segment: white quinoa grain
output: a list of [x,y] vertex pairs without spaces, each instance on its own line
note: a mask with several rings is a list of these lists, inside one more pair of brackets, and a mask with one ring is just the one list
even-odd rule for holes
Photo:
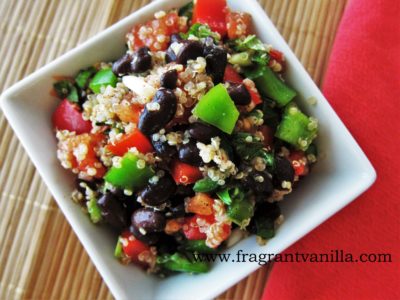
[[141,159],[140,158],[137,162],[137,168],[140,169],[144,169],[146,165],[146,164],[145,160]]
[[161,11],[156,12],[154,15],[155,18],[158,19],[162,18],[166,16],[166,12],[161,10]]

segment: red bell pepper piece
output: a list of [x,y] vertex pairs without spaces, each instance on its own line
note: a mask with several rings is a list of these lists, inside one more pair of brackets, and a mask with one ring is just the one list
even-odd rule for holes
[[140,263],[139,256],[142,253],[150,250],[150,247],[134,237],[132,233],[128,231],[124,231],[121,235],[122,242],[121,240],[122,247],[124,254],[130,258],[132,262]]
[[236,71],[233,67],[233,66],[228,64],[226,67],[224,75],[224,81],[229,81],[235,83],[242,83],[243,79]]
[[209,226],[215,222],[215,218],[214,215],[204,216],[206,215],[194,215],[194,216],[186,218],[185,220],[185,224],[183,226],[183,232],[185,236],[188,240],[205,240],[207,237],[205,231]]
[[298,150],[291,152],[288,158],[290,160],[295,172],[295,175],[299,176],[303,176],[307,175],[309,171],[308,162],[304,152],[302,151],[296,151]]
[[52,120],[53,126],[59,130],[67,130],[72,132],[76,132],[76,134],[89,133],[92,128],[91,122],[83,119],[81,111],[77,105],[70,102],[65,98],[58,106],[54,112],[52,116]]
[[185,185],[195,183],[195,182],[203,177],[202,173],[199,169],[199,168],[176,160],[172,163],[171,172],[171,173],[174,179],[177,184],[183,184]]
[[199,23],[206,24],[210,27],[212,31],[218,32],[221,36],[225,36],[227,32],[226,18],[227,10],[227,5],[226,0],[196,0],[193,11],[192,23]]
[[141,133],[139,129],[134,129],[132,132],[123,136],[118,140],[113,143],[108,144],[106,148],[115,155],[122,156],[132,147],[136,147],[139,152],[144,153],[152,152],[153,148],[148,138],[142,133]]
[[253,105],[257,105],[263,102],[260,95],[257,90],[254,86],[250,86],[249,84],[246,84],[246,80],[244,83],[246,87],[250,94],[252,102],[255,104]]

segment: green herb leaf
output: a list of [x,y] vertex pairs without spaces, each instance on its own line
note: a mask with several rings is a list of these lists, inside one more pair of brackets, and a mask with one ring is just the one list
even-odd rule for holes
[[243,39],[236,39],[236,47],[235,47],[237,51],[245,51],[249,50],[262,51],[266,53],[267,50],[264,44],[261,40],[256,37],[256,35],[250,35]]
[[218,41],[220,39],[220,35],[217,33],[212,31],[208,25],[197,23],[196,23],[192,25],[186,34],[181,34],[182,37],[186,39],[191,35],[192,35],[200,39],[203,38],[209,37],[210,36],[216,41]]
[[249,199],[244,191],[237,187],[233,188],[229,188],[217,193],[218,197],[227,205],[227,215],[229,219],[233,222],[238,225],[243,229],[249,224],[252,217],[254,213],[254,202]]
[[270,55],[266,52],[262,51],[258,51],[254,53],[251,58],[252,61],[257,63],[261,65],[268,65],[268,64],[270,60]]
[[259,152],[263,147],[263,145],[259,138],[245,132],[239,132],[235,134],[234,133],[232,140],[232,145],[239,157],[243,158],[245,160],[250,160],[257,156]]
[[60,80],[62,81],[58,81],[53,84],[53,87],[57,95],[60,99],[66,99],[74,103],[78,103],[79,100],[78,91],[76,87],[71,81],[67,80]]

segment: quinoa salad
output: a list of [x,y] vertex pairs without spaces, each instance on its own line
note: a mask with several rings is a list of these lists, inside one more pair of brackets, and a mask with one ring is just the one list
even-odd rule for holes
[[198,0],[180,8],[155,13],[153,18],[142,24],[136,24],[126,35],[126,53],[115,61],[101,62],[83,69],[72,78],[65,77],[54,83],[54,92],[60,100],[52,118],[57,140],[57,156],[62,166],[76,174],[76,187],[71,197],[82,209],[93,223],[111,227],[115,234],[115,257],[124,264],[133,263],[152,273],[164,276],[177,272],[204,273],[210,269],[209,263],[194,260],[196,253],[215,253],[229,247],[244,237],[254,233],[259,244],[263,245],[276,234],[277,227],[284,221],[278,204],[285,196],[301,186],[301,179],[309,173],[317,158],[317,149],[314,142],[318,129],[318,120],[305,114],[296,103],[297,92],[285,82],[286,63],[284,55],[278,50],[260,40],[253,31],[251,16],[244,12],[235,12],[228,8],[225,0]]

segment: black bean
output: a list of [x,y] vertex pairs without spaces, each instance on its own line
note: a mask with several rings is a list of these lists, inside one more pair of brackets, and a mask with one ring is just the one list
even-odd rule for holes
[[215,85],[223,81],[225,70],[227,63],[227,51],[223,48],[218,46],[214,46],[205,57],[206,61],[206,68],[207,74],[211,76]]
[[188,60],[192,59],[196,59],[198,57],[203,55],[203,46],[200,42],[196,41],[189,40],[185,40],[178,43],[176,42],[171,44],[166,53],[166,58],[167,62],[174,61],[179,64],[186,64]]
[[167,253],[172,254],[176,252],[179,245],[174,236],[169,235],[165,234],[160,234],[160,237],[156,245],[157,250],[157,254],[163,254]]
[[278,188],[282,188],[282,182],[285,181],[292,183],[294,182],[294,177],[295,173],[293,168],[292,165],[289,160],[283,157],[277,156],[275,158],[275,166],[273,174],[273,181],[274,185]]
[[139,230],[144,236],[148,233],[159,232],[164,230],[166,224],[166,220],[163,213],[158,211],[154,211],[153,209],[149,208],[140,208],[133,213],[131,218],[132,226]]
[[150,49],[147,47],[141,47],[133,54],[131,64],[131,71],[135,73],[141,73],[146,71],[151,68],[152,64],[152,57],[150,53]]
[[113,73],[114,73],[117,75],[122,75],[130,73],[132,71],[131,67],[132,57],[130,54],[126,54],[112,64],[112,69]]
[[167,142],[163,142],[159,140],[157,141],[153,141],[152,139],[152,144],[155,150],[159,157],[160,157],[164,160],[169,161],[174,157],[176,156],[178,152],[175,146],[170,146]]
[[249,225],[246,229],[251,233],[257,234],[257,230],[256,221],[263,220],[260,222],[268,222],[268,221],[272,222],[278,218],[281,214],[281,211],[279,206],[277,202],[272,203],[266,202],[264,200],[264,202],[256,204],[255,211],[254,215]]
[[233,100],[236,105],[248,105],[251,101],[251,96],[244,84],[240,83],[241,84],[229,82],[229,86],[227,90],[232,100]]
[[194,196],[193,185],[178,185],[176,190],[175,195],[176,195],[181,198],[187,197],[191,197]]
[[122,203],[116,198],[114,194],[110,193],[106,193],[98,199],[97,203],[101,210],[101,214],[103,219],[114,228],[121,229],[128,226],[128,216],[127,211]]
[[189,127],[189,133],[190,135],[193,139],[203,143],[209,144],[210,142],[212,137],[220,136],[221,135],[221,131],[215,127],[203,123],[197,122],[196,123],[192,123]]
[[159,110],[149,110],[146,106],[143,112],[141,113],[138,126],[139,128],[144,134],[149,135],[159,131],[161,129],[173,118],[176,112],[177,106],[177,99],[174,93],[170,89],[160,88],[156,93],[151,103],[155,104],[155,103],[159,104]]
[[174,200],[172,200],[167,212],[166,215],[169,218],[180,218],[185,216],[185,209],[184,198],[174,198]]
[[165,176],[160,177],[157,181],[153,183],[149,183],[139,194],[139,196],[144,204],[152,206],[158,206],[163,204],[167,202],[168,198],[175,193],[176,188],[176,184],[172,177],[168,174],[163,175]]
[[253,171],[246,177],[246,181],[245,182],[248,188],[249,188],[258,196],[264,197],[264,199],[271,195],[273,191],[273,186],[269,173],[265,171],[262,172],[258,171]]
[[162,87],[170,89],[175,89],[177,84],[178,76],[177,70],[176,69],[172,69],[162,74],[160,79]]
[[136,201],[136,196],[132,195],[132,196],[125,195],[123,191],[124,190],[119,188],[115,188],[109,191],[115,195],[116,199],[123,204],[124,208],[127,212],[127,215],[130,216],[133,212],[135,210],[141,207],[141,204]]
[[195,59],[203,54],[203,46],[200,42],[196,41],[186,41],[180,49],[178,53],[177,54],[176,62],[179,64],[186,64],[188,60],[193,59]]
[[203,162],[201,156],[200,158],[199,150],[197,147],[195,142],[191,141],[191,142],[182,145],[179,150],[178,154],[179,156],[179,160],[185,163],[195,166],[200,166]]
[[154,245],[158,242],[160,237],[160,233],[156,232],[152,233],[146,233],[145,235],[140,232],[135,226],[131,225],[129,228],[130,232],[139,240],[148,245]]

